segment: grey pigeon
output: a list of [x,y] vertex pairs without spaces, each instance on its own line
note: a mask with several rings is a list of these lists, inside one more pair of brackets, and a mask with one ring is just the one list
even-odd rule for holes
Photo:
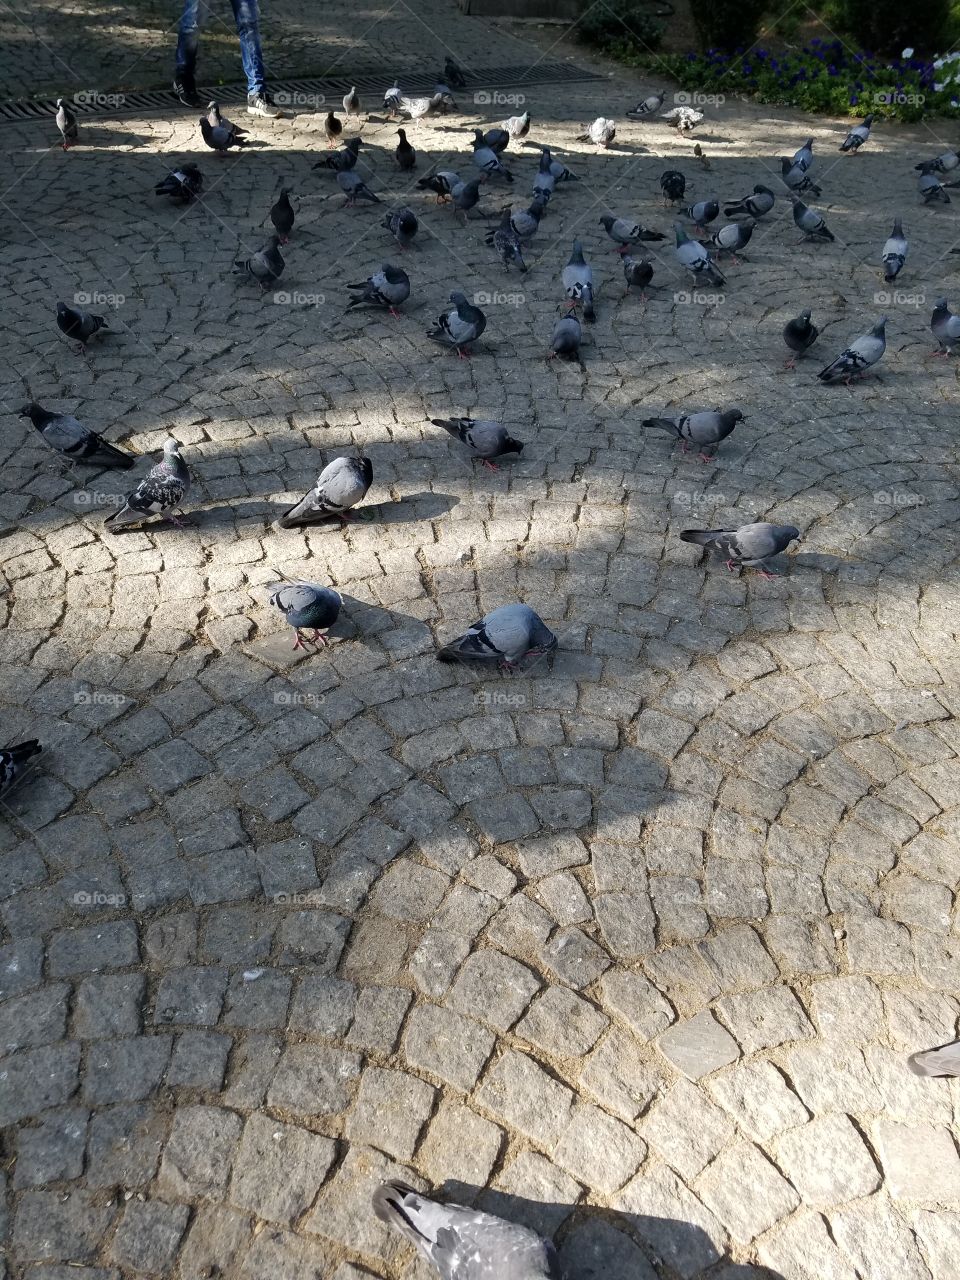
[[497,125],[483,133],[479,130],[474,131],[485,145],[495,152],[498,157],[509,147],[511,136],[508,130]]
[[334,147],[342,135],[343,127],[342,122],[336,117],[335,112],[331,109],[327,114],[324,121],[324,131],[329,147]]
[[462,634],[438,651],[437,657],[440,661],[449,662],[462,658],[495,659],[504,667],[514,666],[525,656],[552,651],[557,645],[557,638],[545,625],[533,609],[521,602],[498,607],[473,624]]
[[705,246],[699,242],[690,239],[680,224],[675,223],[676,253],[678,260],[693,276],[696,283],[702,278],[717,287],[725,282],[725,277],[713,260]]
[[331,154],[323,157],[312,166],[313,169],[325,168],[339,173],[352,170],[356,167],[359,151],[362,145],[362,141],[358,136],[349,140],[345,146],[335,151]]
[[565,293],[573,308],[582,306],[584,319],[590,322],[595,320],[593,277],[592,270],[585,260],[580,239],[574,240],[570,259],[562,271],[562,281]]
[[63,98],[59,98],[55,101],[57,105],[56,122],[62,138],[62,150],[67,150],[78,141],[79,130],[76,117],[66,105]]
[[575,314],[568,312],[559,314],[554,326],[551,341],[551,350],[548,360],[560,357],[570,360],[580,360],[580,347],[582,339],[582,328]]
[[42,746],[38,740],[26,740],[17,744],[9,744],[0,750],[0,794],[4,793],[15,785],[24,776],[30,759],[42,752]]
[[398,1180],[381,1185],[373,1194],[373,1207],[377,1217],[398,1231],[414,1245],[444,1280],[561,1280],[553,1245],[529,1229],[475,1209],[453,1204],[442,1204],[415,1191]]
[[960,1077],[960,1040],[933,1049],[919,1052],[908,1057],[908,1067],[913,1074],[923,1077]]
[[342,104],[344,113],[347,118],[354,116],[359,118],[361,109],[361,102],[355,86],[351,86],[350,91],[343,97]]
[[886,317],[882,317],[869,333],[858,338],[831,363],[817,375],[822,382],[830,382],[842,378],[849,385],[853,377],[862,376],[883,357],[886,345],[885,332]]
[[394,85],[387,89],[384,94],[383,101],[383,109],[394,115],[399,114],[401,109],[401,102],[404,96],[401,91],[397,82],[395,81]]
[[389,211],[384,217],[381,223],[393,236],[402,251],[411,245],[418,230],[418,221],[412,210],[407,205]]
[[502,177],[509,183],[513,183],[513,177],[509,170],[504,166],[498,155],[484,140],[482,132],[478,128],[475,132],[473,146],[473,164],[487,175],[497,175]]
[[[626,253],[622,258],[624,275],[629,293],[630,287],[638,287],[643,291],[650,282],[653,275],[653,266],[650,261],[643,259],[635,259]],[[641,292],[641,297],[645,299],[645,293]]]
[[19,410],[19,417],[29,417],[33,425],[50,447],[68,459],[102,467],[129,469],[135,465],[135,459],[104,440],[95,432],[85,427],[72,415],[53,413],[43,408],[39,403],[30,401]]
[[690,133],[704,120],[704,114],[689,106],[677,106],[667,112],[661,113],[660,118],[666,120],[681,133]]
[[918,190],[924,204],[939,202],[949,204],[951,201],[946,189],[948,187],[955,187],[954,183],[941,183],[930,166],[923,166],[918,181]]
[[289,198],[291,192],[291,188],[282,188],[278,199],[271,208],[269,216],[281,244],[287,243],[295,221],[295,213]]
[[440,100],[437,109],[440,114],[446,114],[457,109],[457,105],[452,91],[449,85],[441,81],[434,86],[434,98],[439,97]]
[[948,151],[931,160],[921,162],[914,166],[915,170],[923,172],[947,173],[960,166],[960,152],[954,151]]
[[468,182],[460,182],[454,186],[451,192],[451,199],[457,215],[462,215],[465,223],[470,211],[478,205],[480,188],[484,180],[482,175]]
[[199,120],[201,134],[206,145],[219,154],[224,154],[233,146],[240,148],[249,145],[247,139],[235,133],[233,126],[220,125],[212,126],[207,117],[203,116]]
[[520,115],[508,118],[502,122],[502,127],[509,135],[511,140],[515,142],[525,138],[529,132],[532,117],[531,112],[527,111]]
[[[270,603],[283,614],[287,622],[295,631],[294,650],[306,648],[305,640],[313,644],[327,645],[328,641],[325,633],[336,623],[342,604],[342,597],[332,588],[305,581],[293,581],[284,577],[284,581],[268,584],[267,589],[270,593]],[[311,638],[301,635],[302,629],[311,629],[315,632]]]
[[104,317],[87,313],[77,308],[72,308],[61,302],[57,302],[57,325],[67,338],[78,343],[77,350],[82,353],[93,337],[102,332],[111,332]]
[[782,526],[764,522],[755,522],[733,530],[683,530],[679,537],[684,541],[717,551],[725,557],[726,568],[731,571],[738,566],[756,567],[764,578],[775,577],[764,566],[764,562],[785,550],[790,543],[800,537],[799,530],[793,526]]
[[797,358],[813,345],[819,335],[819,329],[812,323],[810,309],[805,309],[795,318],[788,321],[783,330],[783,338],[786,345],[794,354],[786,361],[785,368],[795,368]]
[[462,89],[466,87],[466,80],[463,71],[453,58],[448,54],[445,59],[443,71],[444,76],[449,83],[455,87]]
[[415,121],[419,121],[427,116],[440,110],[443,104],[444,93],[436,93],[430,97],[411,99],[404,97],[399,101],[399,110]]
[[806,170],[801,165],[794,163],[789,157],[781,157],[781,168],[782,180],[787,188],[795,195],[810,193],[815,198],[819,198],[822,193],[821,189],[809,176]]
[[498,469],[492,460],[509,453],[521,453],[525,444],[512,438],[505,427],[497,421],[489,420],[476,420],[469,417],[459,417],[451,419],[431,419],[432,424],[440,427],[471,448],[474,452],[474,458],[480,460],[483,465],[493,470]]
[[455,171],[438,171],[417,181],[417,188],[424,190],[432,190],[436,195],[438,204],[450,199],[453,190],[457,187],[463,185],[463,181]]
[[246,136],[248,131],[222,115],[219,103],[215,100],[208,103],[207,118],[211,128],[219,128],[226,129],[234,139]]
[[168,197],[175,203],[188,204],[201,193],[203,182],[203,176],[196,164],[188,163],[171,172],[154,187],[155,195]]
[[550,199],[553,194],[557,179],[552,170],[553,162],[551,153],[548,148],[544,148],[541,153],[537,174],[534,183],[533,196],[545,205]]
[[631,110],[624,112],[628,118],[639,119],[656,115],[663,105],[666,95],[664,91],[659,91],[642,100]]
[[615,138],[616,134],[616,125],[614,121],[601,116],[596,118],[583,134],[577,135],[577,141],[591,141],[598,147],[606,149]]
[[364,200],[374,203],[382,203],[379,198],[366,185],[360,176],[351,170],[351,171],[337,173],[337,184],[346,196],[344,207],[353,205],[360,200]]
[[487,322],[486,316],[480,308],[470,303],[462,292],[454,291],[450,296],[450,300],[454,305],[441,313],[437,319],[432,329],[428,330],[427,336],[436,341],[455,348],[460,358],[468,358],[468,353],[464,350],[484,332]]
[[640,223],[632,224],[627,220],[607,214],[602,216],[599,220],[604,227],[607,234],[621,252],[625,251],[629,245],[638,243],[659,241],[666,238],[663,233],[645,228]]
[[529,241],[537,231],[545,209],[544,202],[536,197],[526,210],[514,210],[511,215],[510,224],[511,228],[521,241]]
[[946,297],[935,300],[934,308],[931,319],[931,329],[938,343],[938,348],[934,355],[939,356],[949,356],[952,352],[952,348],[960,342],[960,315],[951,314]]
[[681,443],[683,452],[687,452],[691,444],[697,447],[701,461],[710,462],[716,455],[719,443],[733,432],[737,425],[745,419],[740,408],[734,407],[726,410],[717,409],[684,414],[671,418],[652,418],[644,420],[642,425],[647,428],[667,430],[673,433]]
[[568,181],[580,181],[579,177],[572,172],[569,168],[560,161],[553,158],[548,148],[542,148],[542,152],[546,152],[549,157],[549,170],[551,174],[557,182]]
[[686,187],[686,179],[682,172],[675,170],[667,170],[660,176],[660,186],[663,198],[665,203],[674,204],[682,200],[684,196]]
[[717,250],[717,258],[723,252],[728,252],[736,263],[736,254],[742,250],[749,242],[756,224],[752,217],[744,220],[731,222],[720,227],[711,237],[711,242]]
[[792,158],[792,164],[799,167],[805,171],[809,170],[813,162],[813,152],[814,140],[810,136],[795,153]]
[[522,255],[522,242],[511,226],[512,213],[508,206],[501,212],[501,222],[499,227],[487,233],[485,240],[487,244],[495,248],[505,269],[509,271],[510,263],[516,263],[521,273],[525,273],[527,268]]
[[685,215],[700,227],[703,228],[719,216],[720,208],[719,201],[711,198],[706,200],[697,202],[684,211]]
[[294,528],[316,524],[331,518],[338,518],[345,524],[349,519],[348,511],[361,502],[371,486],[373,477],[372,463],[365,457],[341,456],[333,460],[321,471],[314,487],[278,520],[280,528]]
[[864,120],[852,129],[847,135],[839,150],[850,154],[857,154],[862,146],[868,141],[875,116],[871,113],[866,116]]
[[885,282],[890,283],[894,281],[904,266],[908,251],[908,242],[903,232],[901,218],[896,216],[891,234],[885,243],[882,255]]
[[395,151],[395,157],[401,171],[410,172],[416,167],[416,151],[407,139],[406,132],[402,127],[396,131],[400,139]]
[[796,196],[790,196],[793,206],[793,216],[795,224],[803,233],[803,239],[819,241],[825,240],[834,241],[835,237],[830,231],[821,215],[806,205]]
[[773,208],[775,203],[775,194],[766,187],[757,183],[753,189],[753,193],[737,201],[730,202],[724,205],[723,212],[725,217],[737,217],[745,214],[757,219],[763,216]]
[[410,282],[407,272],[386,262],[380,270],[364,281],[347,286],[350,290],[355,291],[348,304],[348,311],[363,306],[375,306],[385,308],[395,317],[400,316],[396,308],[406,301],[410,293]]
[[232,273],[245,275],[255,280],[263,293],[278,280],[285,267],[285,262],[279,250],[279,237],[274,235],[262,248],[245,260],[235,260]]
[[129,525],[138,525],[153,515],[164,515],[179,527],[182,522],[173,512],[180,507],[190,487],[190,473],[181,455],[179,442],[169,437],[163,444],[163,459],[152,468],[128,497],[123,506],[106,518],[105,524],[112,534]]

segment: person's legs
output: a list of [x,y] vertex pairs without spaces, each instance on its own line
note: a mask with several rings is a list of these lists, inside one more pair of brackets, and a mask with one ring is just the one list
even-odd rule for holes
[[258,0],[231,0],[240,44],[242,67],[247,80],[248,99],[264,95],[265,85],[265,73],[260,42]]
[[200,28],[199,19],[200,0],[184,0],[184,9],[178,28],[178,38],[175,63],[175,73],[178,81],[193,84],[195,77],[195,70]]

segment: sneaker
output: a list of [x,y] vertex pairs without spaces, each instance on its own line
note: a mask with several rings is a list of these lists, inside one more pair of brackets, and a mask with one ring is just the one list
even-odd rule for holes
[[272,103],[268,94],[261,92],[256,94],[249,94],[247,100],[247,110],[248,114],[271,118],[278,118],[282,116],[282,112]]
[[173,86],[174,91],[181,104],[190,108],[198,108],[204,105],[199,97],[192,77],[179,76],[174,79]]

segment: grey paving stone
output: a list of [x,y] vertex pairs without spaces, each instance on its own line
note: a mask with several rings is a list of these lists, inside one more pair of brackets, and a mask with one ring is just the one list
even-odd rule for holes
[[661,1051],[668,1061],[691,1080],[696,1080],[736,1060],[739,1056],[738,1045],[709,1012],[705,1011],[692,1018],[674,1025],[662,1033],[657,1043]]
[[81,1188],[74,1188],[63,1193],[44,1190],[29,1190],[22,1193],[13,1222],[12,1245],[15,1256],[21,1260],[82,1263],[93,1261],[117,1208],[111,1204],[100,1204],[96,1196]]
[[[880,1157],[888,1191],[895,1200],[922,1203],[956,1204],[960,1193],[960,1158],[948,1128],[920,1123],[900,1124],[886,1118],[879,1118],[873,1124],[873,1139]],[[875,1190],[880,1181],[871,1162],[870,1172],[874,1175],[867,1190]],[[838,1194],[831,1201],[835,1204],[842,1200]]]
[[538,997],[515,1029],[515,1035],[554,1058],[563,1059],[580,1057],[591,1050],[610,1021],[589,1003],[565,988],[550,987]]
[[134,1199],[127,1204],[110,1248],[110,1258],[121,1265],[142,1273],[164,1273],[172,1266],[190,1215],[190,1208],[186,1205],[171,1205],[156,1201],[141,1203]]
[[539,829],[541,823],[525,799],[518,792],[509,792],[495,797],[474,802],[469,807],[470,815],[483,834],[496,844],[523,839]]
[[433,917],[449,886],[447,877],[436,871],[406,860],[387,869],[378,883],[373,895],[376,906],[384,915],[394,919],[417,921],[426,921]]
[[520,842],[518,846],[518,853],[522,870],[529,879],[537,879],[568,868],[586,863],[591,859],[586,847],[577,836],[568,832]]
[[389,1054],[395,1047],[403,1020],[413,996],[409,991],[395,987],[374,986],[361,988],[358,995],[355,1014],[345,1041],[352,1047],[382,1054]]
[[726,1245],[726,1233],[715,1217],[669,1169],[657,1167],[642,1172],[616,1195],[614,1203],[654,1254],[684,1280],[692,1280],[718,1261]]
[[582,1195],[581,1186],[539,1153],[525,1150],[504,1167],[496,1177],[493,1188],[482,1193],[479,1203],[484,1210],[502,1216],[509,1214],[511,1221],[516,1221],[545,1237],[551,1237],[571,1213]]
[[781,1132],[803,1124],[808,1117],[807,1110],[773,1065],[766,1061],[741,1062],[710,1078],[706,1086],[712,1095],[734,1118],[747,1135],[756,1141],[764,1144]]
[[151,1106],[142,1103],[110,1107],[98,1111],[90,1120],[85,1178],[91,1188],[106,1188],[114,1186],[134,1189],[153,1181],[171,1121]]
[[21,993],[35,988],[41,982],[43,959],[43,945],[39,938],[22,938],[8,944],[0,949],[0,998],[6,1000]]
[[81,1050],[78,1042],[69,1041],[58,1044],[20,1051],[4,1059],[0,1075],[0,1125],[7,1126],[52,1107],[62,1105],[70,1099],[78,1085]]
[[789,987],[778,985],[763,990],[728,996],[717,1002],[715,1007],[746,1053],[750,1053],[814,1035],[814,1030],[803,1008]]
[[183,1106],[175,1113],[172,1130],[163,1153],[157,1186],[160,1193],[183,1199],[218,1200],[223,1199],[241,1130],[241,1119],[233,1112],[221,1107]]
[[832,1235],[841,1250],[860,1274],[868,1274],[880,1266],[907,1280],[925,1280],[928,1273],[914,1238],[907,1225],[893,1209],[888,1198],[882,1194],[843,1206],[828,1215]]
[[802,1280],[809,1276],[822,1277],[826,1280],[857,1280],[856,1274],[848,1260],[837,1247],[830,1235],[823,1217],[818,1213],[801,1209],[788,1220],[766,1235],[758,1243],[757,1250],[760,1261],[768,1267],[786,1276],[794,1275]]
[[280,965],[296,965],[309,963],[312,970],[331,975],[337,967],[351,924],[346,918],[326,911],[309,910],[291,912],[282,918],[279,933],[280,952],[279,961]]
[[464,1189],[485,1185],[503,1144],[504,1134],[499,1127],[482,1118],[465,1106],[455,1103],[444,1103],[431,1122],[419,1153],[419,1162],[435,1186],[444,1185],[454,1194],[458,1185]]
[[162,793],[170,793],[190,782],[209,773],[211,769],[210,763],[183,739],[173,739],[153,748],[139,757],[139,763],[145,771],[148,784]]
[[395,1162],[376,1150],[357,1145],[350,1147],[339,1169],[321,1193],[314,1208],[303,1223],[303,1230],[368,1258],[394,1265],[399,1255],[405,1252],[403,1239],[368,1211],[372,1193],[382,1182],[397,1178],[417,1190],[426,1191],[426,1184],[414,1170]]
[[146,984],[144,974],[126,974],[122,975],[104,975],[85,979],[78,985],[75,1008],[75,1033],[81,1038],[103,1038],[137,1034],[141,1025],[141,1010]]
[[912,1223],[915,1232],[921,1243],[924,1258],[935,1280],[945,1280],[954,1266],[960,1239],[960,1213],[950,1213],[919,1210],[913,1214]]
[[488,855],[475,858],[467,863],[462,870],[462,876],[468,883],[492,899],[506,899],[511,895],[517,884],[516,876],[498,860]]
[[228,1055],[233,1045],[231,1037],[212,1031],[185,1031],[177,1037],[166,1076],[167,1085],[190,1087],[216,1093],[221,1088],[225,1074]]
[[353,1085],[360,1075],[361,1060],[359,1055],[313,1045],[292,1044],[284,1050],[267,1093],[269,1106],[287,1109],[295,1115],[306,1117],[338,1114],[346,1109],[351,1100]]
[[734,1126],[728,1116],[706,1098],[701,1090],[684,1081],[678,1081],[662,1099],[658,1100],[644,1117],[641,1128],[643,1136],[664,1160],[687,1182],[692,1181],[717,1155],[734,1134]]
[[66,1032],[67,1006],[70,990],[69,984],[51,984],[42,990],[12,999],[0,1007],[0,1053],[5,1055],[22,1048],[29,1048],[62,1040]]
[[172,1048],[172,1037],[163,1035],[129,1037],[124,1039],[96,1041],[87,1049],[83,1091],[84,1100],[93,1105],[125,1101],[134,1101],[147,1097],[159,1084],[165,1072]]
[[577,990],[581,990],[595,982],[610,965],[610,960],[604,951],[577,927],[557,932],[550,941],[539,949],[538,958],[553,977]]
[[272,969],[254,968],[234,975],[227,990],[225,1007],[220,1020],[224,1027],[261,1030],[282,1029],[286,1026],[292,983],[290,975]]
[[408,1159],[412,1157],[424,1125],[433,1108],[435,1091],[431,1086],[405,1073],[368,1066],[362,1077],[356,1105],[347,1122],[346,1132],[352,1142],[372,1145],[397,1159]]
[[289,1029],[308,1035],[338,1038],[345,1034],[352,1020],[357,1000],[357,990],[353,984],[334,977],[307,973],[300,981],[294,996],[289,1019]]
[[883,1027],[883,1010],[879,991],[869,979],[855,976],[841,976],[816,981],[812,987],[812,1012],[821,1034],[828,1039],[848,1043],[862,1043],[880,1038]]
[[800,1193],[805,1204],[815,1207],[827,1208],[868,1195],[879,1187],[881,1178],[865,1143],[849,1119],[843,1115],[822,1115],[776,1139],[773,1148],[779,1166]]
[[139,958],[136,924],[129,920],[116,920],[57,932],[50,941],[48,948],[48,962],[51,975],[57,977],[67,977],[96,972],[103,969],[120,968],[136,964]]
[[800,1202],[796,1192],[752,1144],[740,1141],[723,1152],[697,1181],[694,1189],[697,1195],[724,1225],[738,1244],[745,1245],[788,1215]]
[[410,1013],[404,1038],[404,1055],[411,1066],[435,1076],[466,1093],[473,1088],[495,1045],[495,1036],[478,1023],[449,1009],[422,1003]]
[[232,1202],[260,1219],[288,1225],[294,1223],[312,1204],[336,1156],[336,1145],[328,1139],[291,1125],[281,1123],[261,1114],[253,1114],[246,1121],[237,1151],[229,1195]]
[[226,1271],[233,1267],[245,1250],[249,1239],[251,1222],[248,1218],[226,1205],[200,1205],[195,1212],[180,1256],[179,1267],[184,1280],[205,1280],[214,1266]]
[[206,1026],[215,1024],[219,1018],[228,981],[226,970],[216,968],[188,967],[169,972],[162,978],[157,993],[154,1009],[154,1021],[158,1024],[182,1024]]
[[525,966],[493,949],[483,949],[470,956],[464,964],[448,996],[448,1003],[455,1009],[489,1023],[500,1031],[508,1031],[526,1009],[540,985],[534,973]]
[[83,1170],[89,1112],[82,1108],[69,1107],[47,1112],[37,1128],[20,1128],[16,1138],[16,1162],[12,1186],[17,1190],[50,1182],[69,1181],[80,1177]]
[[594,900],[594,910],[605,942],[617,958],[623,960],[635,960],[652,952],[655,948],[655,919],[648,894],[639,892],[600,894]]
[[560,1139],[569,1121],[572,1101],[571,1091],[551,1078],[530,1057],[508,1050],[494,1066],[475,1095],[477,1104],[503,1122],[517,1129],[538,1146],[552,1149]]
[[571,1120],[554,1152],[554,1160],[579,1181],[606,1195],[611,1195],[635,1174],[646,1154],[646,1143],[623,1123],[609,1116],[600,1108],[580,1102],[575,1108]]

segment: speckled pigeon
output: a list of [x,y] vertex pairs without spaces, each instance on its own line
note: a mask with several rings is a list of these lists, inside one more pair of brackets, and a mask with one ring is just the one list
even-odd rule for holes
[[[306,649],[305,641],[325,646],[328,642],[325,632],[337,622],[342,604],[342,597],[332,588],[304,581],[293,581],[280,574],[285,580],[267,585],[270,596],[270,603],[283,614],[288,624],[294,628],[296,639],[292,649]],[[315,632],[311,638],[301,635],[302,629],[311,629]]]
[[726,410],[717,409],[684,414],[674,417],[660,417],[647,419],[642,422],[643,427],[670,431],[680,440],[683,452],[687,452],[691,443],[698,448],[700,459],[706,463],[714,459],[720,442],[732,433],[738,424],[744,420],[744,415],[737,406]]
[[684,530],[679,535],[683,541],[699,545],[723,554],[726,566],[731,572],[737,566],[756,567],[764,578],[775,577],[763,566],[766,560],[784,551],[789,544],[800,537],[800,531],[794,526],[781,526],[766,522],[755,522],[733,530]]
[[875,117],[872,113],[867,115],[863,121],[850,130],[843,143],[839,147],[840,151],[855,155],[869,139],[872,125]]
[[48,445],[66,458],[96,466],[128,470],[135,465],[135,459],[101,438],[97,433],[85,427],[72,415],[53,413],[43,408],[39,403],[31,401],[19,410],[19,417],[29,417],[33,425]]
[[677,129],[681,133],[691,133],[704,118],[704,113],[689,106],[681,105],[673,108],[669,111],[661,113],[660,118],[668,121],[672,127]]
[[0,795],[12,787],[24,774],[31,759],[42,752],[43,748],[38,740],[26,740],[18,744],[10,744],[0,750]]
[[903,268],[907,256],[909,245],[903,231],[901,218],[896,216],[891,234],[885,243],[882,255],[885,282],[892,283]]
[[[643,291],[650,282],[653,275],[653,264],[647,259],[636,259],[626,253],[622,258],[624,276],[627,286],[627,293],[631,287],[638,287]],[[641,291],[641,297],[645,299],[645,294]]]
[[883,356],[886,344],[885,333],[886,316],[881,318],[869,333],[858,338],[829,365],[819,372],[818,377],[822,382],[830,382],[843,378],[848,386],[853,378],[865,375]]
[[124,505],[107,517],[105,523],[111,533],[116,533],[122,528],[132,525],[138,525],[153,515],[166,515],[171,522],[179,526],[183,523],[174,513],[181,505],[190,487],[191,479],[189,470],[182,459],[180,443],[171,437],[164,442],[162,460],[151,469],[125,501]]
[[516,263],[521,273],[525,273],[527,268],[522,255],[522,242],[511,226],[512,213],[509,207],[502,209],[500,225],[486,234],[485,239],[486,244],[495,248],[505,269],[509,271],[510,263]]
[[557,646],[557,638],[545,625],[533,609],[521,602],[498,607],[473,624],[462,634],[438,651],[438,660],[447,662],[462,658],[495,659],[503,666],[515,666],[524,655],[548,653]]
[[154,187],[155,195],[168,197],[175,203],[189,203],[200,194],[203,184],[203,176],[196,164],[188,163],[171,172]]
[[385,308],[396,318],[400,315],[396,309],[406,301],[410,293],[410,281],[406,271],[385,262],[380,270],[364,281],[348,285],[349,290],[356,291],[348,303],[348,311],[363,306],[375,306]]
[[431,419],[432,423],[441,428],[470,447],[474,452],[474,457],[481,461],[483,465],[493,470],[498,469],[492,460],[509,453],[521,453],[525,444],[512,438],[502,424],[493,420],[476,420],[469,417],[459,417],[450,419]]
[[363,456],[341,456],[333,460],[321,471],[314,487],[278,520],[280,528],[293,528],[316,524],[332,517],[338,518],[345,524],[350,518],[348,511],[362,501],[372,484],[373,470],[371,461]]
[[641,101],[631,110],[624,112],[628,118],[637,119],[654,116],[659,112],[665,100],[667,94],[663,91],[659,91],[647,97]]

